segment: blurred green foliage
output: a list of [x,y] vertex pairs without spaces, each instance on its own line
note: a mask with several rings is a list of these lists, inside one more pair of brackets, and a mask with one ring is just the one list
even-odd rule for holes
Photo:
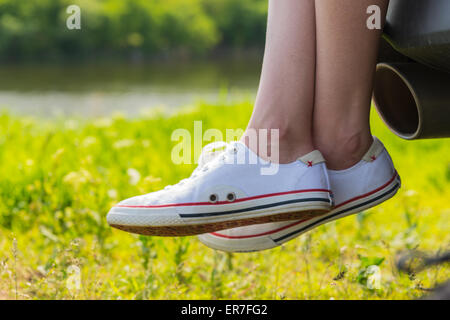
[[[134,56],[149,56],[173,54],[192,55],[206,54],[219,47],[237,47],[262,46],[264,40],[267,6],[267,0],[85,0],[41,0],[37,1],[17,0],[0,0],[0,60],[25,60],[56,59],[68,57],[87,58],[93,55]],[[70,14],[66,12],[67,6],[77,4],[81,10],[81,30],[69,30],[66,26],[66,20]]]
[[[203,121],[203,131],[214,128],[225,134],[227,129],[245,128],[252,111],[252,103],[245,102],[232,105],[204,105],[172,115],[154,114],[128,120],[119,114],[101,119],[74,119],[48,120],[0,114],[0,299],[153,299],[384,299],[412,299],[426,294],[425,288],[432,288],[450,278],[450,268],[444,265],[431,268],[417,274],[399,273],[395,263],[398,253],[412,248],[432,253],[448,250],[450,239],[449,199],[450,195],[450,145],[447,140],[404,141],[392,134],[376,115],[372,114],[373,133],[382,140],[391,154],[402,179],[402,188],[394,198],[374,208],[316,228],[276,249],[245,254],[228,254],[208,249],[194,237],[172,238],[139,236],[109,228],[105,216],[111,206],[126,198],[158,190],[190,175],[195,165],[175,165],[170,161],[172,149],[179,141],[171,141],[172,130],[184,128],[193,133],[193,121]],[[71,291],[71,283],[76,283],[76,268],[80,270],[81,287]],[[205,144],[210,141],[195,141]]]

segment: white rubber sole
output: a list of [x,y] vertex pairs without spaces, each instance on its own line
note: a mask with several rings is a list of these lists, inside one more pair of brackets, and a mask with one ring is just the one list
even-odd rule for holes
[[331,208],[331,201],[330,192],[325,190],[318,191],[301,190],[239,199],[233,202],[203,203],[194,203],[153,206],[114,206],[107,215],[107,222],[112,226],[123,230],[141,234],[169,236],[193,235],[257,223],[292,220],[292,217],[304,218],[318,215],[328,212]]
[[400,177],[396,174],[387,184],[364,195],[349,200],[337,206],[331,211],[319,217],[315,217],[303,219],[288,224],[283,227],[257,234],[247,234],[239,236],[229,236],[219,232],[204,234],[198,236],[199,240],[208,247],[222,251],[233,252],[248,252],[265,250],[274,248],[312,229],[321,225],[373,207],[393,197],[397,192],[401,185]]

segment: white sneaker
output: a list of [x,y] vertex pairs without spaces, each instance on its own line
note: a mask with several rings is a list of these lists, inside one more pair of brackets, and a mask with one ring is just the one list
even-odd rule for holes
[[333,210],[322,216],[286,222],[262,224],[236,228],[202,235],[198,236],[201,242],[211,248],[231,252],[246,252],[270,249],[280,245],[310,230],[323,224],[373,207],[387,200],[395,195],[400,186],[400,178],[395,169],[389,154],[380,141],[374,137],[374,142],[362,160],[354,166],[348,169],[340,171],[329,170],[328,172],[335,202]]
[[[224,151],[216,154],[207,161],[201,161],[190,177],[173,186],[169,186],[160,191],[124,200],[110,210],[107,216],[108,223],[115,228],[139,234],[165,236],[180,236],[193,235],[253,224],[316,217],[331,210],[332,200],[326,167],[322,156],[319,151],[314,151],[289,164],[278,164],[278,171],[272,175],[261,175],[262,169],[273,164],[261,159],[241,142],[234,142],[227,145]],[[248,159],[255,159],[256,164],[250,164]]]

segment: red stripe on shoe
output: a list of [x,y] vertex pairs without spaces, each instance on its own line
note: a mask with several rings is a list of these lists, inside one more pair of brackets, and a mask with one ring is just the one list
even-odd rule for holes
[[292,194],[312,192],[326,192],[331,194],[331,190],[323,189],[308,189],[304,190],[298,190],[286,192],[282,192],[269,194],[261,195],[238,199],[232,202],[226,201],[221,201],[214,203],[207,202],[187,203],[172,204],[160,205],[139,206],[125,205],[116,205],[116,207],[131,208],[162,208],[167,207],[190,206],[214,205],[230,204],[247,201],[257,199],[276,196]]
[[258,234],[239,236],[231,236],[220,234],[216,232],[212,232],[211,234],[219,237],[231,239],[242,239],[256,237],[261,236],[268,235],[284,230],[299,224],[306,221],[310,220],[312,218],[308,218],[306,219],[300,220],[280,228],[262,233]]
[[[241,236],[230,236],[222,234],[216,232],[212,232],[211,234],[218,237],[230,239],[241,239],[252,238],[261,236],[268,235],[284,230],[310,220],[314,218],[310,218],[301,220],[277,229],[258,234],[247,235]],[[383,185],[365,194],[348,200],[340,204],[335,206],[333,210],[340,207],[344,205],[361,199],[369,196],[385,188],[393,182],[398,175],[396,171],[393,177],[389,181]]]
[[395,171],[394,175],[388,182],[381,186],[367,193],[357,197],[351,199],[337,205],[333,208],[335,209],[354,201],[364,198],[378,192],[379,191],[385,188],[393,182],[398,175],[399,174]]

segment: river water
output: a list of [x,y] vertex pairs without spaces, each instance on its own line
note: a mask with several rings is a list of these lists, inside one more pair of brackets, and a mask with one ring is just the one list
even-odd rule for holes
[[117,111],[129,116],[136,116],[144,111],[154,108],[180,108],[191,105],[199,101],[214,103],[225,99],[230,102],[246,99],[253,100],[256,93],[259,78],[260,66],[258,59],[234,60],[222,60],[210,61],[180,62],[172,61],[132,64],[103,63],[51,65],[4,65],[0,67],[0,110],[6,110],[13,114],[50,117],[72,116],[81,117],[98,117],[111,115]]

